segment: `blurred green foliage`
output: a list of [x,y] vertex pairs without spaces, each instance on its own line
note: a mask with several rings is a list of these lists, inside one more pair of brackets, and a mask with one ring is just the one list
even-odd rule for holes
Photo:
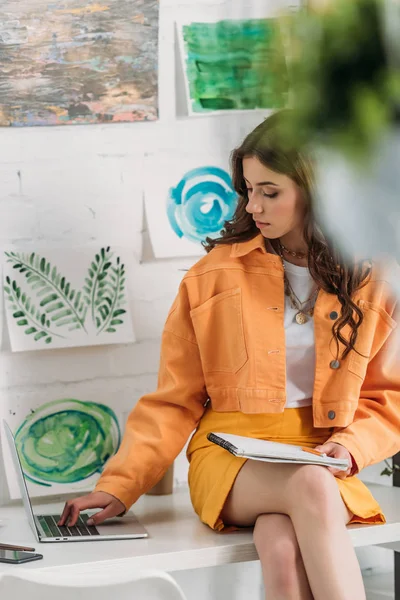
[[294,110],[286,132],[291,142],[300,143],[317,142],[347,155],[353,160],[361,160],[367,156],[371,147],[399,118],[400,96],[400,73],[388,58],[384,35],[383,14],[383,0],[333,0],[327,9],[321,11],[303,10],[286,18],[283,26],[288,35],[289,45],[288,64],[292,90],[292,103]]

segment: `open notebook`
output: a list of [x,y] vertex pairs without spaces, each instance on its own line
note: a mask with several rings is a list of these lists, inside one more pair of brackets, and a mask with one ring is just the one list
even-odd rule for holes
[[210,441],[222,447],[234,455],[240,457],[268,462],[308,464],[316,464],[335,468],[345,471],[350,467],[348,459],[340,459],[329,457],[327,455],[311,449],[298,446],[240,436],[232,434],[220,433],[210,433],[206,436]]

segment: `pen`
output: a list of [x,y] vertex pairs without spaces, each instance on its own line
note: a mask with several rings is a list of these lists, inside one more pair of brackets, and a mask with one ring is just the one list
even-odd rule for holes
[[300,449],[306,452],[311,453],[318,456],[325,457],[326,455],[326,453],[323,453],[316,450],[304,447],[303,447]]
[[0,543],[0,549],[7,550],[26,551],[34,552],[36,548],[13,545]]

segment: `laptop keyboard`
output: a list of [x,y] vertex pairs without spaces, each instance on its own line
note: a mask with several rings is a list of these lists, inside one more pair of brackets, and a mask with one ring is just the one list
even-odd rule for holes
[[59,519],[59,516],[46,515],[44,516],[38,516],[37,518],[44,531],[48,537],[70,537],[93,536],[99,535],[99,533],[95,526],[87,526],[85,522],[89,519],[89,515],[85,514],[81,514],[79,517],[76,525],[72,527],[62,526],[58,526],[57,523]]

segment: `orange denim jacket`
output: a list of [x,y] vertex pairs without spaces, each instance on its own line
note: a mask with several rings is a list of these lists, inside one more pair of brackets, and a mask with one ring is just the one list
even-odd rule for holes
[[[119,498],[128,508],[158,481],[182,449],[204,413],[208,400],[215,411],[240,411],[244,413],[279,413],[284,410],[286,389],[283,268],[279,257],[266,251],[263,237],[259,234],[252,240],[238,244],[218,246],[196,263],[184,276],[177,296],[169,312],[163,332],[157,390],[142,397],[130,414],[120,449],[108,462],[95,490],[105,491]],[[332,325],[341,308],[336,296],[320,290],[315,306],[314,317],[316,362],[313,398],[314,427],[332,427],[331,441],[338,442],[348,449],[355,461],[355,472],[391,456],[400,450],[400,345],[395,349],[394,337],[397,324],[397,305],[385,277],[373,266],[371,280],[353,296],[365,315],[360,327],[356,347],[362,356],[353,351],[342,361],[332,337]]]

